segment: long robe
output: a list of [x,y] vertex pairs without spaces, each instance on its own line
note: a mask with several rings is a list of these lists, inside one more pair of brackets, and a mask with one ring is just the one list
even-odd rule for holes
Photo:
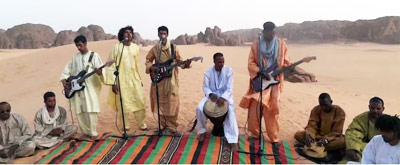
[[[37,146],[43,148],[49,148],[54,146],[60,142],[65,138],[69,137],[76,133],[77,129],[77,127],[73,125],[68,125],[67,122],[67,114],[66,110],[62,107],[58,107],[60,114],[56,120],[56,127],[52,124],[46,124],[43,119],[42,117],[41,108],[35,115],[34,122],[35,132],[34,137],[33,139]],[[55,137],[48,135],[54,128],[60,128],[65,131],[64,132],[60,137]],[[50,117],[53,117],[54,113],[50,114],[49,113]]]
[[345,113],[342,108],[336,105],[332,105],[332,111],[328,113],[324,112],[321,106],[319,105],[312,109],[308,123],[306,127],[305,126],[305,131],[300,131],[295,134],[295,139],[303,143],[304,143],[305,139],[305,134],[309,134],[313,138],[318,140],[324,138],[326,138],[329,142],[325,147],[329,150],[343,149],[345,146],[344,142],[343,129],[345,118]]
[[23,116],[22,116],[18,114],[10,114],[10,118],[4,121],[0,120],[0,150],[7,150],[10,146],[14,144],[18,144],[19,146],[15,153],[10,157],[8,158],[0,158],[0,163],[7,163],[15,159],[15,157],[24,157],[32,155],[34,153],[36,146],[34,142],[32,141],[31,136],[32,138],[31,132],[27,123]]
[[398,145],[393,146],[388,143],[386,143],[383,139],[381,135],[377,135],[369,142],[363,151],[362,155],[362,159],[361,163],[364,164],[400,164],[400,143],[396,144]]
[[345,133],[345,136],[346,150],[356,150],[359,161],[361,160],[361,154],[368,143],[374,136],[379,135],[379,131],[375,128],[375,126],[374,122],[368,119],[368,116],[369,112],[365,112],[355,117],[352,122],[347,129]]
[[200,102],[197,107],[197,113],[196,115],[198,123],[197,126],[197,133],[201,134],[206,132],[206,124],[207,118],[204,113],[203,110],[206,101],[210,99],[209,96],[211,93],[215,94],[219,98],[221,97],[227,101],[228,105],[228,113],[223,124],[224,126],[224,134],[229,144],[230,143],[237,143],[238,141],[239,132],[236,117],[234,108],[233,91],[233,70],[229,67],[224,66],[221,71],[220,77],[214,67],[207,70],[204,75],[203,86],[203,91],[205,96]]
[[[79,114],[85,112],[100,112],[99,99],[102,83],[104,80],[104,75],[100,76],[95,74],[85,80],[84,84],[85,88],[80,91],[75,93],[75,94],[70,100],[76,114]],[[89,50],[86,54],[76,53],[72,58],[65,67],[65,68],[61,76],[60,80],[66,80],[68,77],[77,75],[80,71],[85,70],[89,60],[90,55],[92,51]],[[96,53],[94,53],[91,63],[89,65],[88,73],[93,71],[96,68],[98,68],[103,65],[100,56]]]
[[[248,89],[246,93],[243,97],[239,105],[239,106],[243,108],[248,109],[252,100],[258,101],[259,97],[259,93],[254,90],[251,84],[252,80],[256,77],[259,71],[258,60],[259,62],[258,51],[258,42],[256,42],[251,46],[251,50],[248,59],[248,69],[250,78],[249,79],[249,85]],[[269,110],[274,111],[275,114],[279,114],[279,110],[278,103],[280,97],[280,93],[281,93],[283,89],[284,79],[284,74],[279,74],[276,79],[280,81],[280,83],[263,91],[263,98],[262,102],[267,109],[264,110]],[[283,68],[289,66],[291,63],[289,58],[287,54],[287,48],[286,43],[282,39],[278,39],[279,47],[278,55],[277,59],[278,69]],[[267,64],[267,59],[263,59],[264,66]],[[276,88],[279,90],[272,90]]]
[[[259,112],[260,114],[259,105],[259,93],[254,90],[250,82],[256,77],[259,71],[258,60],[259,62],[258,51],[258,42],[256,42],[251,46],[251,50],[248,59],[249,84],[248,90],[238,105],[244,109],[248,109],[248,129],[252,136],[258,136],[259,132]],[[262,91],[263,97],[262,101],[263,105],[263,115],[268,136],[272,142],[278,142],[279,126],[278,120],[279,114],[279,104],[280,95],[283,89],[284,79],[284,75],[280,74],[275,78],[280,81],[280,83],[271,87],[266,90]],[[282,39],[278,39],[278,49],[277,62],[278,68],[288,67],[291,63],[289,58],[287,54],[287,48],[286,44]],[[263,61],[264,67],[268,62],[268,60],[264,58]]]
[[[125,113],[133,112],[145,109],[145,100],[143,86],[139,68],[139,46],[133,43],[129,46],[124,45],[120,43],[114,46],[109,55],[109,59],[116,59],[115,63],[110,66],[107,70],[106,75],[106,85],[113,85],[119,82],[114,82],[116,81],[114,73],[116,70],[116,66],[119,65],[119,70],[120,94],[122,95],[124,112]],[[108,101],[109,104],[114,107],[116,106],[118,111],[120,111],[120,96],[115,94],[110,89],[110,95]],[[121,57],[121,51],[122,53],[122,60]]]
[[[171,78],[165,78],[158,83],[159,95],[160,107],[161,115],[166,116],[177,116],[179,111],[179,73],[176,67],[173,71],[174,76]],[[149,74],[154,61],[158,61],[158,54],[159,48],[158,50],[159,45],[155,45],[148,53],[146,57],[146,73]],[[150,98],[151,108],[152,112],[157,112],[157,108],[156,95],[155,85],[153,83],[150,90]],[[165,83],[174,83],[175,89],[175,93],[168,92],[165,88]],[[183,61],[178,49],[175,47],[174,52],[175,50],[175,63]],[[169,49],[163,52],[171,57],[171,50]],[[161,59],[161,63],[166,61],[169,59]],[[184,69],[184,65],[181,66],[181,68]],[[174,81],[170,80],[174,78]]]

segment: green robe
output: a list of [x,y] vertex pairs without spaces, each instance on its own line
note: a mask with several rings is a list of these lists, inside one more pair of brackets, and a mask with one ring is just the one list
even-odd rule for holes
[[369,120],[368,117],[368,112],[365,112],[355,117],[352,122],[349,126],[345,133],[345,138],[346,148],[347,150],[352,149],[357,151],[359,160],[358,159],[359,162],[361,158],[361,154],[363,150],[368,143],[374,136],[379,134],[379,132],[375,127],[375,126],[374,122]]

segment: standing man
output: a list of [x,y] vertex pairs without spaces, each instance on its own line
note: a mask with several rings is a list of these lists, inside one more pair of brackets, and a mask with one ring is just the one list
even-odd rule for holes
[[87,139],[96,139],[98,135],[97,129],[98,113],[100,112],[99,99],[102,83],[104,79],[101,69],[96,69],[103,65],[100,56],[96,53],[88,49],[86,37],[82,35],[75,37],[74,42],[79,51],[77,54],[75,54],[65,67],[60,79],[65,89],[66,88],[70,88],[70,84],[67,80],[70,76],[74,76],[85,69],[88,72],[95,70],[96,74],[86,79],[83,83],[85,87],[83,90],[76,92],[74,96],[71,99],[71,103],[77,117],[78,123],[83,134],[82,138]]
[[25,157],[33,155],[36,147],[35,143],[31,140],[31,133],[28,125],[24,117],[18,114],[11,114],[11,107],[9,103],[5,102],[0,102],[0,159],[0,163],[9,163],[17,157]]
[[[174,68],[172,71],[172,77],[165,78],[158,83],[159,97],[161,126],[176,134],[177,132],[178,123],[177,122],[179,110],[179,82],[178,69]],[[146,73],[155,72],[157,67],[153,66],[153,62],[158,64],[158,62],[163,63],[168,60],[172,59],[175,63],[183,61],[175,45],[171,44],[170,43],[167,38],[169,33],[168,28],[164,26],[158,27],[158,37],[162,40],[161,45],[159,44],[155,45],[149,52],[146,57]],[[157,112],[157,99],[156,95],[155,84],[153,83],[150,90],[150,99],[152,113]],[[190,68],[191,61],[190,60],[185,63],[185,65],[179,66],[183,69]],[[159,59],[160,48],[161,50],[161,54]]]
[[[122,122],[122,116],[121,107],[120,96],[122,96],[122,103],[124,112],[125,122],[125,127],[128,131],[130,128],[130,123],[127,117],[133,112],[136,122],[138,123],[139,129],[144,130],[148,129],[145,123],[145,100],[142,80],[140,75],[139,68],[139,46],[133,43],[132,44],[134,30],[131,26],[127,26],[120,29],[118,33],[118,39],[121,43],[116,44],[109,54],[109,59],[114,59],[116,62],[107,69],[107,74],[106,85],[112,85],[112,89],[108,102],[111,106],[116,107],[120,121],[120,125]],[[118,76],[117,80],[115,75],[117,70],[117,66],[119,71]]]
[[352,122],[347,129],[345,135],[346,155],[340,163],[344,164],[350,161],[360,162],[362,157],[362,153],[365,147],[370,141],[374,136],[379,135],[379,131],[375,128],[375,122],[378,117],[381,116],[385,108],[384,106],[384,102],[381,98],[377,97],[372,97],[369,102],[369,111],[363,113],[355,117]]
[[229,67],[224,66],[224,58],[222,53],[215,53],[213,56],[214,62],[214,66],[206,71],[204,75],[203,89],[205,96],[200,102],[196,110],[196,117],[198,122],[197,129],[197,134],[199,134],[198,140],[203,141],[205,137],[206,131],[206,126],[207,116],[204,114],[203,109],[206,101],[211,100],[212,102],[216,102],[217,106],[223,106],[224,104],[228,104],[228,113],[223,123],[224,135],[229,143],[232,147],[234,151],[237,151],[237,147],[239,132],[235,112],[234,108],[233,91],[233,70]]
[[72,136],[76,133],[77,129],[76,125],[67,125],[67,113],[65,109],[61,106],[57,106],[55,94],[52,92],[46,92],[43,97],[45,105],[38,111],[36,112],[34,120],[34,125],[35,129],[34,140],[38,148],[50,148],[54,146],[63,140],[68,138]]
[[[263,36],[260,42],[256,42],[252,45],[248,60],[248,69],[250,77],[249,89],[243,97],[239,105],[239,106],[248,110],[248,129],[251,134],[250,136],[254,138],[258,137],[259,133],[259,121],[260,107],[259,92],[256,92],[251,85],[251,81],[259,74],[263,74],[262,70],[270,70],[274,71],[281,68],[289,66],[291,63],[287,55],[287,47],[285,42],[281,39],[275,36],[275,24],[271,22],[266,22],[263,26],[262,36]],[[279,145],[279,140],[278,136],[279,130],[278,120],[279,112],[279,104],[280,95],[283,89],[284,74],[280,74],[275,79],[281,82],[263,91],[263,115],[268,136],[273,145]],[[259,62],[263,63],[260,70],[259,66]]]

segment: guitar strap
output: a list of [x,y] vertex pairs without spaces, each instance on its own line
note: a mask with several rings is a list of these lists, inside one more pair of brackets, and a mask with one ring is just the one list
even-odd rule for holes
[[170,48],[171,46],[171,58],[172,60],[175,59],[175,53],[174,44],[171,44]]
[[88,65],[86,67],[86,72],[88,72],[89,66],[89,65],[91,62],[93,58],[94,52],[92,51],[89,58],[88,63]]

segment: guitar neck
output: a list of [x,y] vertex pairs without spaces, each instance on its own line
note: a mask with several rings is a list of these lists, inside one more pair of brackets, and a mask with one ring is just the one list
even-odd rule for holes
[[[77,81],[80,83],[84,81],[84,80],[96,73],[95,70],[91,72],[87,74],[86,74],[81,78]],[[101,69],[105,67],[107,65],[104,65],[100,67],[97,69]]]
[[298,61],[294,63],[287,67],[280,69],[275,72],[272,73],[272,76],[275,76],[287,71],[304,62],[302,61],[304,60],[299,60],[301,61]]
[[167,70],[173,69],[173,68],[187,63],[188,61],[189,60],[184,60],[186,61],[179,62],[175,64],[171,65],[167,67]]

